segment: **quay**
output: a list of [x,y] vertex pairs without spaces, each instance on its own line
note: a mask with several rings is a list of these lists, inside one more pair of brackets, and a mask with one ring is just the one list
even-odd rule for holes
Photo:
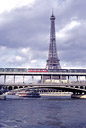
[[6,96],[2,95],[0,95],[0,100],[6,100]]

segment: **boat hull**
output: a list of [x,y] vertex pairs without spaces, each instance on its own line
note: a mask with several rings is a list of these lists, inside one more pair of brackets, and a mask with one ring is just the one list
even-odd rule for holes
[[18,96],[21,97],[32,98],[40,98],[42,96],[38,95],[40,96]]

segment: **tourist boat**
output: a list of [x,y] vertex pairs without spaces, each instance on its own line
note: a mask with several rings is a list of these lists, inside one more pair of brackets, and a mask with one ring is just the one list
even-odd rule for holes
[[17,92],[16,95],[20,96],[18,97],[23,97],[36,98],[40,98],[41,97],[39,93],[35,91],[23,91],[21,92]]

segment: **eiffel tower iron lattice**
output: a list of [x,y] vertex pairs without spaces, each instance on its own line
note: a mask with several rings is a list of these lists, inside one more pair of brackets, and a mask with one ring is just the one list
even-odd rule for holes
[[46,67],[46,69],[60,69],[61,68],[60,64],[59,60],[60,61],[57,54],[56,42],[55,29],[55,17],[53,13],[53,12],[52,10],[52,14],[50,18],[51,22],[50,35],[50,40],[49,53],[47,62]]

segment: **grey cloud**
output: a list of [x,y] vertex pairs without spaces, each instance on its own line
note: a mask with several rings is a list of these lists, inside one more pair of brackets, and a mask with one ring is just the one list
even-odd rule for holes
[[[22,66],[23,64],[23,63],[28,61],[29,64],[31,60],[40,60],[40,58],[43,59],[44,63],[46,62],[47,57],[48,53],[49,41],[50,34],[49,36],[50,28],[50,18],[49,20],[51,13],[53,7],[56,18],[56,32],[58,32],[60,30],[72,20],[74,19],[81,22],[81,26],[77,27],[77,29],[73,29],[68,31],[68,37],[67,39],[65,38],[61,40],[60,41],[57,37],[57,47],[59,55],[60,60],[65,63],[67,63],[70,65],[78,64],[80,65],[84,65],[84,62],[86,62],[85,56],[86,52],[85,53],[86,42],[86,38],[85,34],[86,32],[86,28],[85,21],[86,17],[84,13],[86,9],[85,10],[86,1],[84,0],[83,1],[79,0],[47,0],[49,1],[43,0],[37,0],[33,7],[31,8],[25,7],[13,10],[9,13],[2,14],[5,19],[5,23],[4,21],[2,25],[0,25],[0,46],[4,46],[11,49],[15,49],[15,51],[21,48],[30,48],[30,54],[29,51],[27,55],[21,54],[17,51],[14,56],[19,55],[24,58],[24,59],[21,64]],[[15,60],[18,65],[20,65],[20,63]],[[31,58],[28,57],[31,56]]]

